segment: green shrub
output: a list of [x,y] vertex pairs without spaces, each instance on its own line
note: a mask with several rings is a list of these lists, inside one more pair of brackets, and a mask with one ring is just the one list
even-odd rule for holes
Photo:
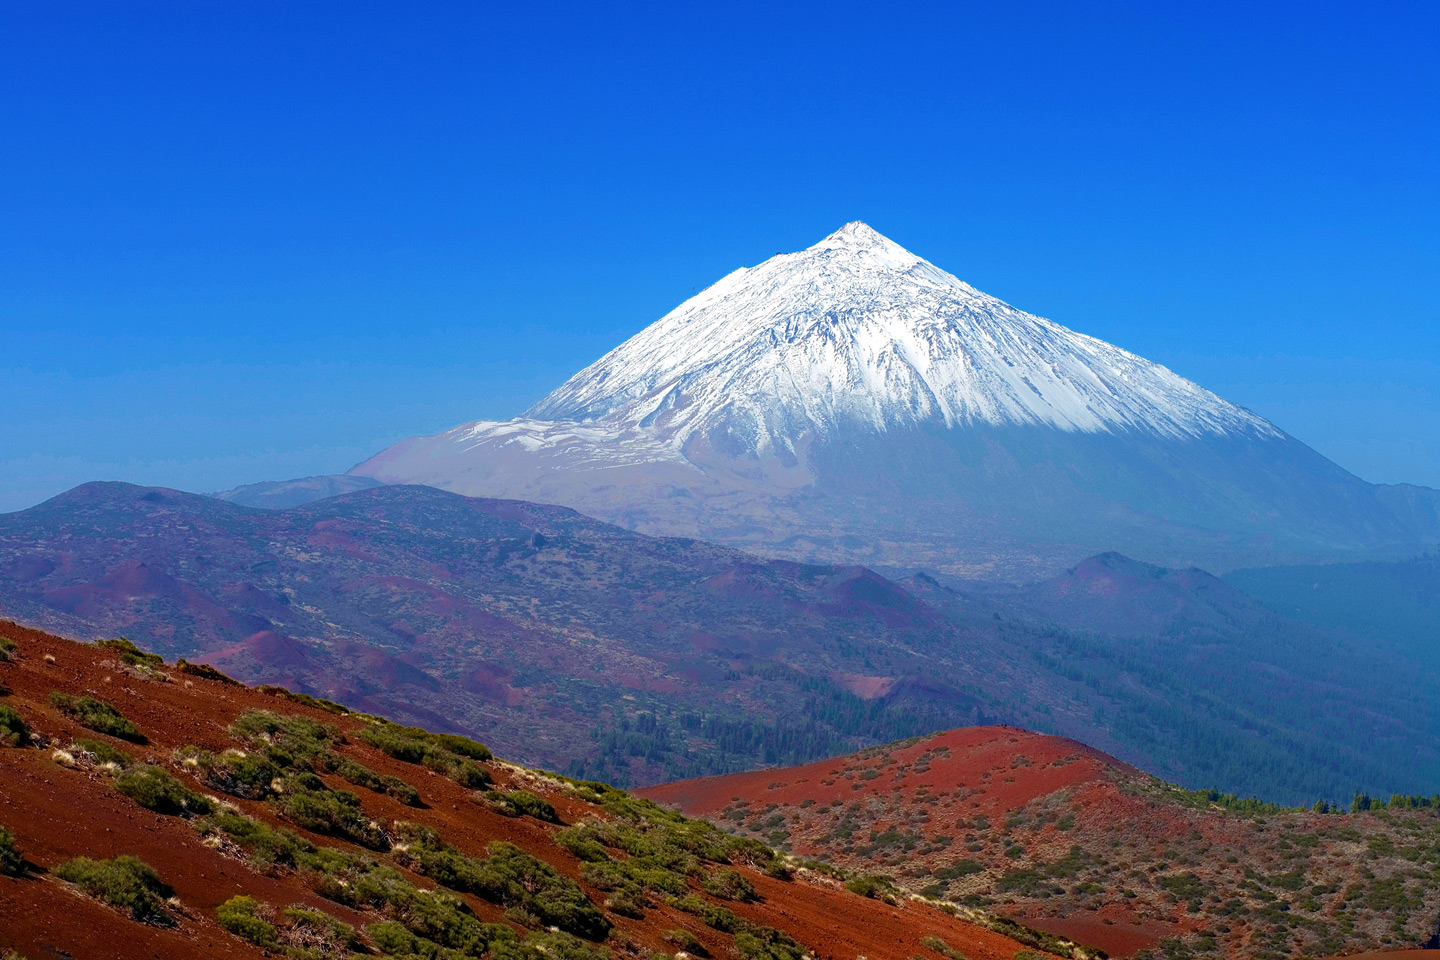
[[279,929],[260,915],[262,905],[252,897],[240,895],[231,898],[219,906],[216,911],[217,921],[223,929],[262,948],[271,949],[279,946]]
[[202,663],[192,663],[181,657],[177,662],[174,669],[179,673],[204,679],[211,680],[230,685],[238,685],[237,681],[212,666]]
[[82,726],[100,733],[137,743],[147,743],[146,739],[132,722],[127,719],[109,703],[87,696],[74,697],[58,692],[53,692],[48,696],[52,705],[74,719]]
[[316,953],[323,957],[349,957],[352,950],[359,946],[359,939],[353,927],[322,911],[295,904],[282,912],[284,927],[282,938],[302,949]]
[[159,925],[171,925],[175,921],[164,907],[164,902],[171,894],[170,888],[164,884],[154,870],[136,857],[123,855],[111,860],[95,860],[84,857],[78,857],[58,866],[54,872],[60,878],[75,885],[89,895],[118,908],[128,909],[133,919],[141,922]]
[[165,770],[158,767],[146,765],[127,769],[116,778],[115,785],[118,791],[146,808],[165,815],[190,815],[208,813],[214,809],[214,804],[207,798],[186,787]]
[[[233,737],[250,743],[278,749],[292,758],[290,762],[301,761],[308,764],[320,755],[328,753],[330,744],[345,743],[345,738],[338,729],[302,716],[277,714],[271,711],[249,710],[242,714],[229,728]],[[272,752],[270,757],[282,766],[291,765],[284,762]]]
[[9,662],[13,660],[18,647],[15,641],[7,637],[0,636],[0,662]]
[[965,954],[959,950],[951,946],[944,940],[937,936],[927,936],[922,938],[921,943],[929,949],[950,960],[966,960]]
[[108,743],[85,738],[78,738],[74,744],[79,749],[93,756],[98,763],[105,764],[113,764],[122,770],[131,763],[133,758],[126,752]]
[[552,804],[533,793],[522,789],[505,792],[491,790],[483,792],[480,797],[493,809],[509,817],[528,816],[550,823],[560,823],[558,815]]
[[593,945],[564,932],[542,931],[531,934],[522,941],[513,941],[500,944],[494,952],[495,960],[608,960],[610,954],[606,948]]
[[592,862],[603,862],[611,859],[599,837],[598,831],[591,824],[586,824],[561,830],[552,835],[555,842],[581,860]]
[[164,665],[164,659],[160,655],[146,652],[124,637],[109,639],[104,639],[97,641],[97,646],[110,649],[119,653],[122,662],[134,666],[157,668]]
[[178,751],[183,763],[194,768],[200,780],[208,786],[227,794],[247,799],[264,799],[271,793],[273,781],[280,775],[280,767],[266,754],[227,750],[218,756],[194,746],[188,746]]
[[859,895],[892,904],[896,902],[896,888],[894,884],[889,878],[877,875],[862,875],[846,881],[845,885],[848,890]]
[[403,727],[389,722],[378,722],[365,727],[358,735],[361,740],[395,758],[408,763],[419,763],[469,788],[486,787],[492,782],[491,776],[474,761],[487,761],[493,758],[488,748],[468,738],[452,734],[433,734],[416,727]]
[[745,929],[735,935],[735,949],[745,960],[799,960],[808,953],[804,947],[788,935],[771,927],[755,924],[747,924]]
[[734,869],[723,868],[715,871],[702,879],[700,883],[706,892],[721,899],[747,901],[755,899],[756,893],[752,883]]
[[0,704],[0,745],[11,747],[27,746],[31,741],[29,728],[19,714],[11,706],[4,704]]
[[[302,869],[318,861],[322,855],[313,844],[287,829],[273,828],[266,824],[230,810],[219,808],[208,816],[194,822],[195,829],[203,836],[223,836],[243,849],[255,865],[264,870],[277,865]],[[345,856],[336,851],[335,856]]]
[[707,952],[701,941],[688,931],[680,928],[674,928],[665,931],[662,935],[662,939],[686,952],[699,956],[708,956]]
[[789,861],[784,856],[775,856],[764,864],[763,871],[767,876],[784,881],[789,881],[794,877]]
[[301,827],[315,832],[344,838],[373,849],[385,849],[390,842],[384,831],[370,820],[359,807],[359,797],[349,791],[331,790],[314,774],[302,773],[285,780],[281,791],[276,799],[276,805],[284,816]]
[[381,778],[385,793],[400,802],[410,806],[419,806],[421,801],[417,789],[405,781],[394,776],[386,775]]
[[493,759],[493,755],[488,747],[464,736],[453,734],[437,734],[425,733],[426,738],[435,745],[451,753],[477,761],[485,762]]
[[603,913],[574,881],[509,843],[491,843],[488,857],[482,860],[469,857],[451,845],[443,842],[433,828],[415,824],[400,824],[395,830],[405,847],[401,861],[440,884],[462,892],[472,893],[501,906],[519,908],[534,916],[542,923],[588,939],[599,940],[608,934],[610,926]]
[[493,782],[488,772],[477,765],[474,761],[433,748],[429,748],[422,761],[425,766],[465,787],[474,789],[488,786]]
[[14,836],[4,827],[0,825],[0,875],[13,876],[21,876],[26,870],[24,860],[15,843]]
[[296,693],[278,685],[261,685],[255,689],[261,693],[274,697],[340,715],[352,713],[347,707],[334,701],[322,698],[317,698],[305,693]]

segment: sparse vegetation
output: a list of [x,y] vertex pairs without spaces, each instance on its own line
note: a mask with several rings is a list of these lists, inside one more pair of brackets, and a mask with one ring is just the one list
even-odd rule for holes
[[706,956],[707,953],[701,941],[688,931],[680,928],[673,928],[663,932],[662,939],[686,952],[699,956]]
[[25,863],[22,855],[18,849],[13,835],[6,827],[0,826],[0,875],[11,876],[21,876],[25,871]]
[[132,918],[140,922],[158,925],[170,925],[174,920],[163,904],[172,892],[152,868],[135,856],[123,855],[111,860],[95,860],[85,857],[78,857],[58,866],[54,872],[59,878],[73,884],[87,894],[115,907],[128,910]]
[[402,762],[421,764],[469,788],[488,787],[493,779],[478,763],[490,760],[492,755],[488,748],[465,737],[451,734],[433,734],[416,727],[405,727],[387,722],[376,722],[361,731],[360,739]]
[[97,646],[114,651],[119,655],[122,662],[128,665],[149,668],[157,668],[164,665],[164,659],[159,655],[144,651],[124,637],[109,639],[104,639],[97,641]]
[[0,662],[9,662],[13,660],[19,646],[11,638],[0,636]]
[[190,662],[181,657],[175,664],[175,670],[184,675],[215,681],[230,685],[238,685],[237,681],[215,668],[207,664]]
[[72,696],[53,691],[49,696],[51,704],[85,728],[107,735],[137,743],[147,742],[145,737],[133,723],[127,719],[110,703],[88,696]]
[[920,941],[926,948],[950,960],[967,960],[966,955],[961,951],[951,946],[942,938],[935,936],[926,936]]
[[261,916],[262,904],[252,897],[239,895],[229,899],[216,909],[217,922],[225,930],[261,948],[271,949],[279,946],[279,932],[276,926]]
[[30,729],[18,712],[7,704],[0,704],[0,746],[13,747],[27,746],[31,742]]
[[493,809],[507,816],[528,816],[550,823],[560,823],[558,815],[552,804],[531,792],[522,789],[505,792],[491,790],[485,791],[478,796]]
[[189,816],[208,813],[215,809],[212,801],[185,786],[167,771],[157,766],[146,765],[126,769],[116,777],[115,786],[117,790],[143,807],[165,815],[178,815]]
[[132,761],[131,756],[126,752],[106,742],[85,738],[77,738],[72,747],[91,755],[97,764],[106,765],[112,765],[117,770],[126,768]]

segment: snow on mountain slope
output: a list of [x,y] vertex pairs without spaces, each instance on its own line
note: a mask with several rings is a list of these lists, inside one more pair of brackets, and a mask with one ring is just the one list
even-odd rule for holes
[[733,272],[583,370],[525,413],[528,418],[549,421],[601,421],[637,428],[680,449],[696,434],[723,433],[730,453],[795,453],[796,440],[811,430],[824,434],[849,425],[883,431],[896,425],[1037,424],[1077,431],[1137,430],[1173,437],[1244,433],[1279,435],[1266,421],[1144,358],[1021,311],[981,292],[862,224],[853,222],[807,249]]
[[427,484],[463,494],[557,503],[644,533],[695,537],[776,556],[934,569],[964,576],[1045,577],[1105,549],[1165,565],[1226,569],[1372,553],[1407,555],[1440,538],[1440,492],[1380,491],[1260,418],[1151,361],[993,299],[860,223],[851,223],[813,246],[731,273],[583,370],[515,420],[475,422],[394,445],[351,471],[386,482]]

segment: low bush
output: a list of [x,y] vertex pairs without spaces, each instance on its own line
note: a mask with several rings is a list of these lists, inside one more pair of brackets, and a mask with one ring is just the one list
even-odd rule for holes
[[257,867],[264,871],[276,866],[304,869],[320,858],[321,854],[313,844],[291,831],[283,828],[273,828],[264,823],[221,807],[205,818],[194,821],[194,827],[204,837],[222,837],[238,845]]
[[279,930],[274,924],[263,918],[261,911],[265,909],[260,902],[249,896],[240,895],[231,898],[219,906],[216,911],[217,921],[222,928],[261,948],[272,949],[279,946]]
[[734,869],[722,868],[704,877],[701,881],[702,888],[708,893],[721,899],[739,901],[749,901],[755,899],[756,893],[752,883]]
[[300,905],[287,907],[282,913],[282,927],[280,935],[282,941],[294,951],[301,951],[304,957],[349,958],[353,950],[359,946],[359,939],[354,928],[322,911]]
[[87,696],[76,697],[53,691],[48,697],[52,705],[75,720],[82,726],[100,733],[137,743],[147,743],[146,738],[133,723],[107,702]]
[[499,944],[494,952],[495,960],[608,960],[610,953],[606,948],[593,945],[571,935],[554,931],[542,931],[531,934],[522,941],[516,941]]
[[58,866],[54,872],[59,878],[75,885],[87,894],[113,906],[128,910],[132,918],[141,922],[159,925],[171,925],[175,921],[163,905],[171,894],[170,888],[164,884],[154,870],[136,857],[123,855],[111,860],[95,860],[81,856]]
[[19,876],[24,874],[26,870],[24,860],[16,845],[14,837],[6,828],[0,825],[0,875],[13,876]]
[[322,698],[317,698],[305,693],[295,693],[283,687],[274,685],[262,685],[256,688],[258,692],[280,699],[322,710],[339,715],[343,715],[351,713],[349,708],[334,701]]
[[176,663],[175,670],[181,674],[219,682],[230,685],[238,685],[237,681],[212,666],[202,663],[192,663],[181,657]]
[[589,862],[603,862],[611,859],[604,845],[599,838],[599,833],[592,824],[584,824],[556,832],[553,836],[555,842],[581,860]]
[[0,637],[0,662],[9,662],[14,659],[18,646],[14,641],[6,637]]
[[466,787],[477,788],[488,786],[493,780],[475,761],[487,761],[493,758],[488,748],[468,738],[452,734],[433,734],[416,727],[403,727],[389,722],[377,722],[366,727],[358,734],[361,740],[402,762],[422,764]]
[[79,738],[74,743],[74,747],[92,756],[97,764],[110,764],[119,769],[124,769],[131,763],[133,758],[126,752],[106,742],[83,738]]
[[773,928],[756,924],[747,924],[745,929],[735,935],[735,948],[737,953],[746,960],[798,960],[807,955],[806,949],[787,934]]
[[400,860],[443,886],[463,892],[472,893],[501,906],[523,909],[542,923],[588,939],[601,940],[609,933],[610,925],[603,913],[575,882],[511,844],[502,842],[491,843],[486,859],[471,858],[450,844],[444,843],[433,828],[414,824],[402,824],[395,827],[403,847]]
[[521,789],[505,792],[490,790],[484,792],[478,796],[496,811],[510,817],[529,816],[542,821],[559,824],[560,820],[556,811],[552,804],[532,792]]
[[708,956],[707,952],[701,941],[688,931],[680,928],[674,928],[665,931],[662,935],[662,939],[686,952],[699,956]]
[[937,936],[927,936],[922,938],[921,943],[927,948],[949,960],[967,960],[964,953],[948,944],[945,940]]
[[116,778],[115,785],[117,790],[147,809],[166,815],[191,815],[209,813],[215,808],[213,802],[185,786],[165,770],[155,766],[144,765],[127,769]]
[[164,665],[164,659],[160,655],[146,652],[124,637],[109,639],[104,639],[97,641],[97,646],[113,650],[118,653],[122,662],[129,665],[156,668]]
[[274,803],[285,817],[301,827],[315,832],[343,838],[373,849],[386,849],[390,840],[384,830],[368,818],[360,808],[358,796],[348,791],[330,790],[319,777],[309,773],[302,773],[286,779]]
[[853,893],[869,898],[892,904],[896,902],[897,890],[894,883],[889,878],[877,875],[861,875],[845,881],[845,887]]
[[381,778],[385,793],[400,802],[409,806],[421,806],[420,796],[416,788],[403,780],[394,776],[386,775]]
[[0,704],[0,745],[11,747],[27,746],[31,741],[30,732],[28,726],[20,715],[11,706],[4,704]]
[[344,743],[346,739],[338,729],[302,716],[277,714],[270,711],[248,710],[231,725],[230,732],[237,739],[254,744],[278,749],[290,759],[290,763],[283,762],[284,758],[270,754],[280,766],[288,766],[298,761],[308,764],[317,756],[328,752],[330,745]]
[[230,750],[217,755],[193,746],[188,746],[179,750],[178,755],[185,766],[192,767],[201,781],[211,788],[233,796],[257,800],[264,799],[270,795],[273,783],[280,774],[280,768],[267,754]]

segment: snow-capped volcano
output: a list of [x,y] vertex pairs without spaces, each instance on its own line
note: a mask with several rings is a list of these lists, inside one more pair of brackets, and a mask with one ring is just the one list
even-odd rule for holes
[[620,345],[513,420],[476,422],[397,444],[351,471],[388,482],[423,483],[467,494],[559,503],[644,532],[699,537],[773,554],[976,572],[1047,573],[1100,550],[1116,550],[1160,564],[1199,563],[1217,571],[1239,564],[1411,548],[1440,534],[1440,497],[1389,490],[1359,480],[1254,414],[1157,364],[989,296],[856,221],[805,249],[736,270]]
[[526,412],[525,417],[545,421],[607,421],[637,427],[682,446],[696,435],[723,432],[730,448],[756,455],[788,451],[806,434],[862,426],[881,431],[897,426],[1038,425],[1078,431],[1135,430],[1174,437],[1251,432],[1278,434],[1268,423],[1159,365],[1006,304],[916,256],[863,223],[853,222],[806,249],[733,272],[586,368]]

